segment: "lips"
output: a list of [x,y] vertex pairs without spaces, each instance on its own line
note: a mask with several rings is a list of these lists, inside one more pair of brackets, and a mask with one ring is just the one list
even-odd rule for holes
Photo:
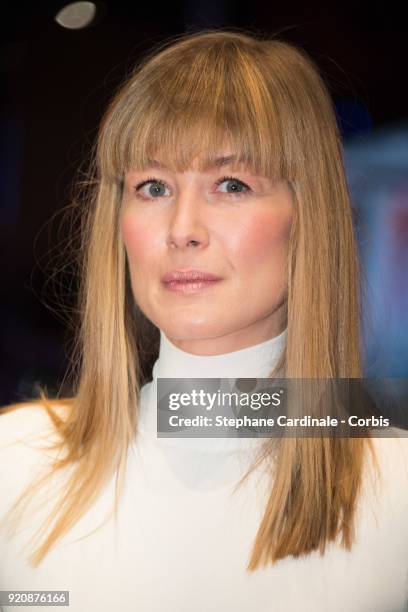
[[169,283],[171,282],[184,283],[206,281],[213,281],[220,280],[220,277],[214,274],[194,269],[188,270],[177,270],[166,273],[162,278],[162,283]]

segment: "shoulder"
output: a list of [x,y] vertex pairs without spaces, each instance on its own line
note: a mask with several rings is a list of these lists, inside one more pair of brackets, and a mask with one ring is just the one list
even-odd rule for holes
[[51,414],[56,415],[58,419],[63,419],[67,409],[66,404],[53,401],[45,403],[41,401],[14,404],[0,408],[0,453],[6,452],[7,449],[16,446],[30,445],[52,434],[55,429],[55,425]]
[[396,427],[390,427],[389,429],[384,431],[382,435],[377,437],[373,438],[374,445],[379,457],[380,458],[387,463],[395,463],[395,461],[401,461],[401,467],[403,467],[408,460],[408,430]]
[[389,500],[393,500],[400,506],[404,506],[408,511],[408,430],[400,428],[392,427],[381,437],[372,438],[373,448],[375,455],[375,464],[377,468],[375,480],[387,495]]
[[67,413],[67,405],[50,401],[47,406],[41,401],[16,404],[0,408],[0,516],[8,504],[32,481],[34,477],[48,468],[55,457],[55,450],[60,439],[54,419],[63,419],[63,415]]

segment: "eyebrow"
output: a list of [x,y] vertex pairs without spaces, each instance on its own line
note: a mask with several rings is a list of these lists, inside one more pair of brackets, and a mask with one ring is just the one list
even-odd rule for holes
[[[205,161],[204,166],[205,170],[208,170],[212,168],[216,168],[228,165],[237,160],[237,155],[230,155],[228,156],[221,156],[214,159],[209,159]],[[166,166],[157,160],[153,159],[148,159],[148,166],[160,169],[168,169]]]

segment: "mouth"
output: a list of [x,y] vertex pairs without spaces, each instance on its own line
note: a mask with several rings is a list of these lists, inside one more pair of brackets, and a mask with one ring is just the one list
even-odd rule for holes
[[197,269],[189,268],[191,269],[182,269],[170,271],[163,275],[162,280],[165,283],[175,281],[183,282],[215,280],[219,280],[220,277],[212,273],[204,271]]
[[175,280],[163,283],[164,287],[168,290],[174,292],[184,294],[188,294],[200,292],[215,286],[222,279],[207,279],[205,280],[182,280],[184,281]]

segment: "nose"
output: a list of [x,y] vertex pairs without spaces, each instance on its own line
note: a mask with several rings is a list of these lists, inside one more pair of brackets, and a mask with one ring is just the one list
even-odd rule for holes
[[209,236],[208,228],[203,220],[205,216],[203,208],[204,202],[204,198],[195,190],[189,188],[179,192],[175,199],[170,218],[167,243],[172,248],[184,249],[190,246],[199,247],[203,248],[208,244]]

